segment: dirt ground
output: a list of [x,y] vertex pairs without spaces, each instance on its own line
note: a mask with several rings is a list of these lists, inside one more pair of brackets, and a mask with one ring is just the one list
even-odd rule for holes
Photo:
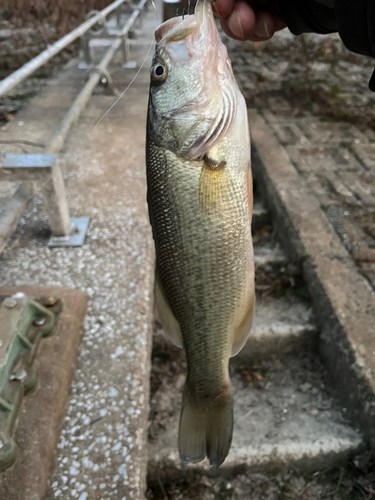
[[352,462],[348,462],[334,468],[308,475],[299,474],[298,472],[289,470],[281,473],[267,474],[261,473],[243,474],[239,473],[235,476],[226,478],[222,477],[214,478],[191,473],[182,479],[173,479],[174,471],[164,471],[164,478],[149,485],[148,500],[213,500],[349,500],[370,499],[374,497],[374,491],[369,484],[367,470],[361,469],[364,463],[371,459],[367,456],[361,456]]
[[[14,22],[0,19],[0,79],[3,79],[43,51],[48,45],[56,40],[57,34],[56,29],[46,23],[43,31],[35,23],[31,22],[21,28],[17,27]],[[52,75],[65,63],[78,53],[79,43],[75,42],[59,54],[48,63],[34,73],[32,77],[28,78],[16,87],[5,96],[0,98],[0,125],[13,119],[16,114],[24,107],[26,103],[40,91]]]

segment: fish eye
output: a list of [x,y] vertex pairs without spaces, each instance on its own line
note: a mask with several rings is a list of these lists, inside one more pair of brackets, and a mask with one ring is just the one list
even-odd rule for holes
[[160,63],[158,63],[152,68],[151,72],[151,76],[153,80],[157,82],[161,82],[165,80],[167,76],[168,71],[167,70],[167,66],[164,65]]

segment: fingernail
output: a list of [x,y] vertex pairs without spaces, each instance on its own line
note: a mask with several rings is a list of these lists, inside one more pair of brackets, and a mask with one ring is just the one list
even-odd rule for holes
[[255,28],[254,33],[257,37],[262,38],[269,38],[270,36],[267,23],[264,21],[260,21],[262,22],[257,23]]
[[236,36],[240,38],[243,38],[243,33],[240,16],[238,12],[233,12],[231,16],[229,17],[228,22],[228,27],[231,32]]

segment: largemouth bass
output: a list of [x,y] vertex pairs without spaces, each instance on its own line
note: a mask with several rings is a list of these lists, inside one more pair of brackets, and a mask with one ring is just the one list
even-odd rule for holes
[[212,465],[218,466],[225,460],[231,445],[233,425],[233,404],[230,390],[229,359],[243,347],[251,328],[254,305],[254,273],[251,231],[252,203],[252,180],[250,166],[250,146],[246,104],[234,78],[226,48],[220,39],[209,0],[199,0],[194,14],[170,19],[161,25],[155,33],[156,48],[152,63],[148,113],[146,154],[149,210],[156,251],[156,302],[162,322],[167,334],[175,344],[185,349],[187,360],[187,377],[183,395],[179,434],[179,449],[181,460],[186,463],[198,462],[207,457]]

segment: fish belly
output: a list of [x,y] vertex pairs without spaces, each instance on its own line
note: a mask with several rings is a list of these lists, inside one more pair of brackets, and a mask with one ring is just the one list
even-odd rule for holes
[[[188,382],[192,384],[197,395],[217,391],[227,379],[227,364],[238,332],[252,313],[254,295],[253,272],[253,256],[251,236],[251,212],[248,181],[248,167],[231,171],[228,165],[224,168],[224,183],[217,177],[211,180],[213,188],[202,189],[202,162],[190,162],[179,159],[170,151],[149,143],[147,153],[148,199],[156,249],[156,258],[159,277],[166,298],[172,311],[180,326],[188,363]],[[201,201],[202,195],[209,198],[208,204]],[[215,191],[215,184],[220,184],[220,189]]]

